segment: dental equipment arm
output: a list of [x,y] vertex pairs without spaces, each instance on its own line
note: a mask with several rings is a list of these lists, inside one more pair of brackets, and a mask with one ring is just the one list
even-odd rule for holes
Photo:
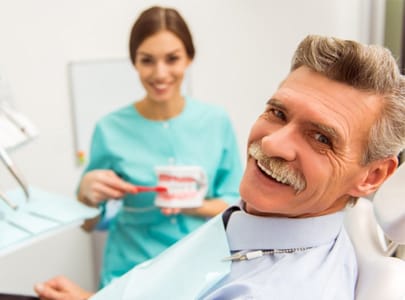
[[15,205],[0,189],[0,198],[5,201],[7,205],[11,207],[11,208],[15,210],[17,209],[17,205]]
[[[0,158],[13,176],[19,184],[23,190],[27,200],[29,199],[29,193],[28,186],[25,181],[25,180],[18,170],[13,162],[4,148],[0,146]],[[2,198],[4,199],[3,195]]]

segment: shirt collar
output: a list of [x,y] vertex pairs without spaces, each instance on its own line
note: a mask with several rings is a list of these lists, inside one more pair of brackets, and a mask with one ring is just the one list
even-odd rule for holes
[[285,249],[315,247],[332,242],[337,236],[343,225],[343,211],[318,217],[304,218],[266,217],[252,215],[242,210],[235,210],[235,206],[228,209],[233,211],[230,215],[226,228],[226,232],[231,252],[232,251],[262,249]]

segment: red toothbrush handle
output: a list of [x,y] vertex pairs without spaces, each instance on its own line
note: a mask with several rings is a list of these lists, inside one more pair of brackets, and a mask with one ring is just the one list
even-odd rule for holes
[[134,188],[133,193],[148,192],[156,192],[160,193],[163,192],[167,192],[167,188],[162,186],[156,186],[152,187],[144,186],[134,186]]

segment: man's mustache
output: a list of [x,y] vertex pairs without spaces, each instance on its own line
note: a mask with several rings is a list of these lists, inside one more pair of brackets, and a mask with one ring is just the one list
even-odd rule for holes
[[261,149],[260,141],[255,141],[249,146],[248,151],[251,156],[258,161],[259,165],[265,169],[268,175],[285,184],[289,185],[293,187],[297,194],[304,190],[306,186],[306,182],[303,175],[299,172],[289,167],[287,162],[281,158],[273,157],[269,157],[264,154]]

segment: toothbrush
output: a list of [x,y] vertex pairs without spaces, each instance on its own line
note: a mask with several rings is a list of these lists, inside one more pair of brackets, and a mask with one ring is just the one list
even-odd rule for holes
[[152,187],[146,186],[134,186],[132,193],[149,192],[155,192],[160,193],[167,192],[168,189],[166,187],[160,186],[150,186]]

